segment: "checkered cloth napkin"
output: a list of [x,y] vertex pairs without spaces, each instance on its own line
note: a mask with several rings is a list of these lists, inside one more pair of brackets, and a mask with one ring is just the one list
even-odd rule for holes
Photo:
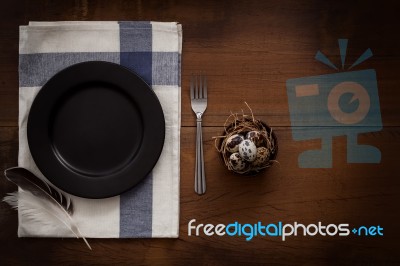
[[[28,147],[26,127],[31,104],[39,90],[54,74],[71,65],[86,61],[107,61],[120,64],[133,70],[149,84],[159,98],[165,117],[166,128],[165,143],[159,160],[152,172],[145,180],[131,190],[119,196],[105,199],[87,199],[71,196],[75,209],[74,218],[80,230],[85,237],[100,238],[117,238],[178,237],[179,219],[180,140],[181,95],[180,78],[182,35],[181,25],[176,23],[150,22],[30,22],[28,26],[20,26],[19,62],[19,166],[27,168],[39,176],[43,177],[33,160]],[[45,230],[19,215],[18,237],[74,237],[63,225],[47,226]]]

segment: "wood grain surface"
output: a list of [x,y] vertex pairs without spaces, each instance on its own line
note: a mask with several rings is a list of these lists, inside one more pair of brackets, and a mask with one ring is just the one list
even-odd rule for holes
[[[176,239],[90,239],[93,251],[88,250],[79,239],[17,239],[17,213],[4,203],[0,202],[0,265],[44,265],[53,264],[70,265],[141,264],[164,265],[239,265],[256,264],[367,265],[400,263],[399,224],[400,181],[398,170],[400,143],[400,37],[399,4],[395,1],[186,1],[175,0],[157,1],[90,1],[11,0],[0,3],[0,171],[17,164],[18,146],[18,26],[33,21],[91,20],[134,20],[177,21],[183,24],[180,219],[180,237]],[[376,69],[383,126],[380,132],[360,134],[359,143],[374,145],[381,150],[382,159],[380,164],[348,164],[346,160],[346,136],[334,137],[333,142],[333,167],[326,169],[307,169],[298,167],[298,156],[302,151],[320,147],[320,140],[296,141],[292,139],[286,84],[287,79],[334,73],[336,72],[313,58],[319,49],[330,58],[333,63],[340,65],[340,56],[337,41],[340,37],[349,39],[346,63],[346,69],[369,47],[375,54],[358,69]],[[219,159],[212,137],[220,134],[228,114],[246,109],[244,100],[250,105],[256,117],[269,123],[276,132],[279,142],[278,164],[256,177],[243,177],[229,173]],[[257,237],[247,242],[244,237],[188,236],[188,222],[195,218],[198,223],[225,224],[236,221],[243,223],[271,222],[302,223],[348,223],[352,225],[381,225],[384,229],[384,236],[362,237],[351,235],[347,237],[297,236],[284,241],[271,237]],[[203,197],[194,194],[195,118],[190,107],[188,86],[191,73],[203,71],[208,75],[209,89],[208,109],[204,117],[204,145],[208,191]],[[0,178],[0,198],[17,188]]]

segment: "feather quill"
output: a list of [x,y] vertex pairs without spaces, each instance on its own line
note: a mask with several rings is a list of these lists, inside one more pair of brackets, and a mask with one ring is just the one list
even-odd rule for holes
[[37,222],[48,225],[51,220],[56,220],[64,225],[68,229],[78,238],[82,238],[90,250],[91,247],[76,225],[72,217],[73,213],[73,205],[70,198],[54,187],[46,182],[42,180],[26,169],[19,167],[16,167],[5,170],[5,175],[8,180],[19,186],[23,190],[12,193],[9,193],[3,200],[15,209],[19,209],[21,214],[34,222]]

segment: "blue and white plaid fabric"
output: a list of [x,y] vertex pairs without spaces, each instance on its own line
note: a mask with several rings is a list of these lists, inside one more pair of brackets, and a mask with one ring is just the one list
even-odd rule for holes
[[[95,200],[72,197],[75,207],[74,217],[83,235],[87,237],[100,238],[170,237],[178,237],[179,229],[179,189],[180,167],[180,136],[181,96],[180,77],[182,37],[181,25],[176,23],[150,22],[30,22],[28,26],[20,26],[19,61],[19,166],[24,167],[43,177],[32,159],[27,142],[26,125],[31,104],[41,87],[56,73],[69,66],[80,62],[97,60],[118,63],[135,71],[152,87],[161,102],[166,122],[166,139],[160,159],[150,175],[142,182],[130,191],[112,198]],[[18,233],[19,237],[74,237],[61,225],[44,229],[33,224],[20,215]]]

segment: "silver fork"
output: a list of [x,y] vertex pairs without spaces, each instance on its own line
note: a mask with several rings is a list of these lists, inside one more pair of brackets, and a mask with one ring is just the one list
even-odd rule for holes
[[207,107],[207,81],[206,77],[202,75],[193,77],[192,75],[190,83],[191,106],[197,118],[196,150],[195,176],[195,192],[200,195],[205,193],[206,189],[206,184],[204,166],[203,144],[202,135],[202,116],[205,111]]

